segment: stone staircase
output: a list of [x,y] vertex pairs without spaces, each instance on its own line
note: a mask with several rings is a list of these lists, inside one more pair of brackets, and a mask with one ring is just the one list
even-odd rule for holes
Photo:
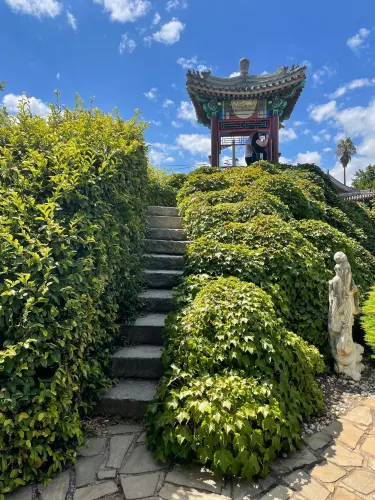
[[122,326],[122,332],[128,345],[116,352],[111,358],[111,374],[120,380],[117,385],[105,392],[99,405],[98,413],[108,415],[118,415],[128,418],[142,418],[145,414],[146,408],[155,395],[159,379],[163,371],[161,359],[163,341],[162,336],[165,319],[168,313],[172,308],[172,289],[181,281],[184,258],[184,253],[187,243],[182,226],[182,220],[178,215],[177,209],[173,207],[162,207],[150,206],[149,211],[149,227],[146,238],[144,259],[146,271],[144,276],[147,290],[141,294],[143,305],[141,315],[132,325]]

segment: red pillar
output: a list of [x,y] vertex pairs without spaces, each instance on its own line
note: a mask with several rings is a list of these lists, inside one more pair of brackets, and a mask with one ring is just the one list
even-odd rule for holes
[[272,162],[274,163],[278,163],[279,161],[279,115],[275,115],[271,117],[272,123]]
[[218,121],[217,117],[212,117],[211,120],[211,166],[219,166],[219,155],[218,130]]

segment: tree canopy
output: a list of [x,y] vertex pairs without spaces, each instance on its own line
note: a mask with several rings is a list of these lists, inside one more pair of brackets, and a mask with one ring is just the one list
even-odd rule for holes
[[364,170],[360,170],[354,174],[354,178],[352,182],[353,187],[359,190],[375,189],[375,165],[370,165]]

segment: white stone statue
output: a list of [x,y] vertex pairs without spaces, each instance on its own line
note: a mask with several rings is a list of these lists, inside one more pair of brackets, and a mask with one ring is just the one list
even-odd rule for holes
[[358,298],[358,289],[353,280],[352,276],[351,267],[346,256],[343,252],[338,252],[333,256],[336,263],[335,269],[336,275],[333,279],[329,281],[329,314],[328,323],[330,338],[330,343],[333,357],[335,361],[335,371],[356,381],[360,380],[364,366],[361,362],[364,349],[362,346],[353,342],[352,331],[352,327],[354,323],[354,315],[360,313]]

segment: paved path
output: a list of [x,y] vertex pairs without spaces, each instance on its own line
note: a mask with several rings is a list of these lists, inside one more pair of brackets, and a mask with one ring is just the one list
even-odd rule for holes
[[94,500],[124,500],[148,499],[157,500],[249,500],[253,499],[272,500],[280,499],[305,500],[346,500],[375,499],[375,398],[366,400],[362,404],[328,426],[323,431],[310,436],[299,451],[275,462],[272,466],[271,473],[266,479],[254,484],[243,481],[217,479],[208,472],[202,472],[199,467],[166,466],[157,462],[147,450],[144,430],[140,425],[124,424],[108,427],[108,437],[91,438],[88,447],[81,451],[75,470],[67,471],[61,474],[46,487],[36,485],[21,489],[14,495],[7,495],[6,500]]

